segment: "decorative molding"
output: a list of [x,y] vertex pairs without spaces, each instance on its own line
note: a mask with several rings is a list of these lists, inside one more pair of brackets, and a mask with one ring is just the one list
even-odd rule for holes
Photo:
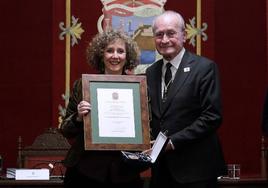
[[203,36],[202,37],[202,40],[205,41],[209,38],[208,37],[206,33],[204,32],[207,28],[208,27],[207,23],[203,23],[203,28],[199,28],[195,27],[196,22],[195,21],[195,17],[194,17],[188,21],[191,23],[189,24],[186,23],[186,29],[187,35],[187,39],[189,39],[189,44],[195,47],[197,43],[196,39],[195,38],[199,35]]
[[65,92],[66,93],[62,94],[62,98],[65,102],[65,108],[60,105],[58,106],[59,114],[59,125],[61,124],[62,118],[65,114],[69,99],[70,91],[70,76],[71,56],[71,46],[73,46],[78,43],[78,39],[82,39],[81,38],[82,33],[84,33],[84,29],[81,27],[82,23],[77,21],[80,19],[74,17],[73,15],[71,18],[71,0],[66,0],[66,11],[65,9],[66,14],[66,18],[65,22],[66,23],[66,27],[64,27],[64,22],[59,22],[59,26],[62,31],[59,36],[59,40],[64,40],[64,35],[66,40],[65,49]]
[[[202,23],[202,4],[201,0],[196,0],[196,16],[189,20],[190,24],[187,24],[186,22],[186,27],[187,39],[189,39],[189,44],[196,48],[196,53],[199,55],[201,55],[202,51],[201,44],[201,38],[203,41],[207,41],[208,37],[206,33],[205,34],[205,30],[207,30],[208,24],[206,23]],[[203,27],[200,26],[202,25]]]
[[67,34],[71,35],[72,41],[71,46],[75,46],[73,45],[78,44],[78,39],[81,39],[81,35],[84,31],[82,27],[81,26],[82,23],[78,23],[78,18],[75,18],[73,15],[72,17],[72,25],[73,26],[64,28],[64,22],[60,22],[59,26],[62,31],[59,36],[60,40],[64,40],[64,35],[68,35]]

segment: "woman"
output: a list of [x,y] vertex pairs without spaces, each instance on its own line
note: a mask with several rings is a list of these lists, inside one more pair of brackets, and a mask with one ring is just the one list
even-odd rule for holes
[[[65,187],[73,187],[78,185],[78,183],[87,186],[95,187],[108,186],[121,188],[139,188],[143,187],[138,170],[131,169],[122,161],[122,157],[120,151],[84,151],[84,144],[83,117],[89,112],[91,108],[90,104],[86,101],[82,101],[82,91],[81,78],[74,83],[74,87],[70,98],[66,113],[60,128],[62,133],[66,138],[75,140],[74,141],[65,159],[65,165],[67,168],[65,175],[64,184]],[[139,59],[139,51],[136,43],[128,36],[118,31],[112,30],[96,35],[92,40],[87,49],[87,55],[88,63],[102,74],[126,75],[126,71],[130,71],[137,66]]]

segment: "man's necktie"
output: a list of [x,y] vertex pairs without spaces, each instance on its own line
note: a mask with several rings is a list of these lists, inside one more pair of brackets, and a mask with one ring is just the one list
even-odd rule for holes
[[165,81],[164,91],[163,98],[163,102],[165,102],[167,96],[168,90],[170,87],[172,80],[172,76],[171,69],[170,69],[172,65],[171,63],[167,63],[166,66],[166,70],[164,80],[165,78],[164,82]]
[[165,84],[167,91],[172,81],[172,76],[171,69],[170,69],[172,65],[171,63],[167,63],[166,65],[165,80]]

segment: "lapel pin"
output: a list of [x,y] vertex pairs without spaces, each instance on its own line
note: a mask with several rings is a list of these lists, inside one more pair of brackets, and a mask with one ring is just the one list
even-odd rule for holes
[[189,72],[190,71],[190,67],[185,67],[184,70],[184,72]]

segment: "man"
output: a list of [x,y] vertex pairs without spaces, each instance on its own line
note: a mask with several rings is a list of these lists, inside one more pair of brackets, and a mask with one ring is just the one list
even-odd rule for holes
[[[152,135],[155,139],[159,131],[167,132],[170,140],[165,149],[164,153],[160,157],[152,169],[151,188],[161,187],[178,188],[213,188],[217,187],[217,177],[226,173],[226,167],[221,148],[216,132],[220,126],[222,121],[220,91],[220,86],[217,65],[212,61],[204,57],[198,56],[184,49],[184,42],[186,41],[185,22],[181,15],[173,11],[166,11],[154,19],[153,27],[154,38],[157,50],[164,58],[156,62],[146,70],[152,117],[151,125]],[[170,67],[166,67],[169,62]]]

